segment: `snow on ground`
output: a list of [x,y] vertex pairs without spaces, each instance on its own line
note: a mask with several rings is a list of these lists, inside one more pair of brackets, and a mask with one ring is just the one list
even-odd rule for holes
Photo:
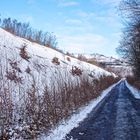
[[[32,92],[33,87],[38,96],[45,92],[44,91],[46,87],[51,91],[55,90],[59,90],[59,88],[63,88],[65,84],[73,85],[77,84],[80,80],[80,78],[88,77],[91,80],[100,78],[102,76],[116,76],[112,73],[108,72],[101,68],[96,66],[79,60],[66,55],[59,52],[51,48],[49,48],[16,36],[7,32],[0,28],[0,94],[5,93],[6,89],[10,93],[8,97],[9,97],[13,104],[14,108],[14,112],[13,116],[18,116],[20,112],[18,109],[20,109],[24,103],[26,99],[28,93]],[[83,120],[85,115],[90,112],[92,108],[96,105],[96,103],[92,104],[92,102],[81,114]],[[75,66],[82,71],[82,75],[78,76],[73,76],[71,71],[74,65]],[[23,48],[23,46],[26,46],[26,52],[29,57],[27,60],[21,56],[21,51]],[[60,64],[52,63],[53,58],[57,57]],[[78,120],[78,116],[74,115],[76,116],[72,118],[80,121],[80,117]],[[97,100],[101,100],[105,95],[104,94]],[[72,122],[68,122],[74,127],[73,121]],[[65,129],[68,131],[69,129]],[[96,102],[98,101],[93,101]],[[62,130],[62,125],[61,128]]]
[[[1,77],[2,77],[0,82],[4,84],[5,87],[8,86],[12,89],[9,90],[16,95],[13,96],[18,96],[19,90],[19,85],[20,87],[20,91],[21,93],[25,93],[31,89],[33,81],[35,81],[38,88],[38,92],[41,93],[46,85],[49,87],[57,81],[57,79],[68,79],[63,82],[65,82],[70,79],[74,81],[77,81],[78,77],[76,76],[72,76],[71,71],[73,66],[74,66],[78,67],[82,72],[83,70],[83,76],[87,76],[92,75],[92,77],[96,79],[103,75],[107,76],[114,75],[94,65],[84,62],[61,53],[55,50],[29,41],[23,38],[18,37],[0,28],[0,64],[1,68],[0,71]],[[17,77],[17,78],[21,78],[22,83],[16,83],[12,81],[6,79],[5,75],[9,74],[14,74],[13,70],[14,71],[16,71]],[[23,45],[26,45],[26,51],[29,57],[30,57],[28,61],[24,59],[20,56],[21,48],[23,48]],[[59,62],[60,62],[60,65],[53,64],[51,60],[55,57],[57,57]],[[27,69],[30,69],[30,73],[27,72]],[[68,58],[70,58],[69,62]]]
[[136,99],[140,99],[140,91],[134,87],[130,85],[127,81],[125,81],[126,85]]
[[87,117],[87,116],[96,106],[112,89],[113,88],[122,81],[122,80],[118,82],[119,83],[114,84],[102,92],[101,96],[100,96],[97,98],[93,100],[86,106],[80,108],[78,112],[74,114],[66,121],[61,122],[56,128],[54,128],[51,130],[49,135],[47,137],[46,135],[39,137],[39,139],[37,140],[62,140],[66,135],[67,134],[75,127],[78,127],[79,123]]
[[[80,80],[80,78],[89,77],[91,80],[100,78],[102,76],[116,76],[96,66],[79,60],[66,55],[55,50],[51,48],[49,48],[16,36],[0,28],[0,93],[4,96],[2,93],[5,93],[6,90],[8,90],[10,101],[11,99],[15,107],[20,106],[18,108],[22,107],[23,101],[24,100],[26,100],[27,94],[28,93],[32,92],[33,87],[38,95],[38,96],[44,93],[45,88],[47,87],[49,91],[58,90],[68,83],[70,85],[76,85]],[[75,66],[82,71],[82,75],[78,76],[73,76],[72,74],[72,70],[73,66]],[[23,46],[27,46],[25,50],[29,59],[27,60],[20,55],[21,53],[21,49],[23,49]],[[54,58],[57,57],[60,64],[59,65],[52,63],[53,58]],[[17,108],[16,107],[15,109],[17,113],[16,114],[17,116],[18,112]]]
[[[26,44],[27,46],[27,52],[28,52],[31,59],[35,59],[32,61],[36,61],[36,59],[44,59],[44,61],[49,61],[49,62],[51,61],[53,57],[58,57],[61,63],[59,64],[63,67],[67,65],[74,66],[72,65],[76,65],[81,68],[85,70],[89,70],[90,71],[94,70],[96,76],[100,75],[99,76],[103,74],[106,75],[110,75],[110,73],[98,67],[88,63],[80,61],[80,60],[70,57],[70,61],[68,61],[67,62],[66,57],[69,57],[53,49],[45,47],[45,46],[40,45],[36,43],[33,43],[27,40],[13,35],[0,28],[0,40],[1,52],[4,53],[2,52],[8,53],[7,56],[8,57],[14,57],[14,55],[16,55],[15,57],[20,57],[18,56],[20,49],[21,47],[22,49],[23,44]],[[27,64],[27,61],[26,64],[24,62],[24,68]],[[54,66],[54,65],[49,63],[49,65]],[[47,62],[43,62],[45,63]]]

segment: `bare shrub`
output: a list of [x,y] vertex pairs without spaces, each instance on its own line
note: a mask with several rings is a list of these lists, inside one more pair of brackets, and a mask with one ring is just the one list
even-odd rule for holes
[[8,130],[9,132],[9,127],[12,123],[13,125],[13,106],[12,97],[8,88],[4,88],[2,92],[1,90],[0,96],[1,100],[0,105],[0,139],[4,140],[3,139],[9,140],[7,139],[9,139],[9,135]]
[[17,75],[15,70],[10,70],[12,71],[6,71],[6,75],[4,76],[6,76],[8,80],[14,81],[16,83],[22,83],[22,77],[20,77]]
[[82,75],[82,73],[83,71],[79,68],[76,66],[72,66],[72,68],[70,72],[71,72],[73,76],[78,76]]
[[23,44],[22,48],[20,50],[20,56],[24,59],[28,61],[29,61],[30,57],[29,58],[28,54],[26,50],[27,46],[26,44]]
[[66,52],[66,55],[68,56],[72,56],[74,55],[68,52]]
[[65,58],[68,59],[66,60],[70,62],[71,61],[70,57]]
[[[26,95],[26,99],[24,101],[24,105],[20,111],[21,111],[20,115],[20,119],[18,119],[18,125],[22,127],[22,129],[12,129],[13,132],[19,135],[18,139],[19,138],[28,139],[32,139],[36,137],[37,135],[43,131],[49,131],[52,126],[54,126],[63,119],[65,119],[73,113],[80,107],[86,104],[93,99],[97,97],[101,94],[101,91],[109,86],[118,80],[110,76],[103,76],[98,79],[94,79],[92,80],[88,77],[87,76],[75,77],[77,79],[74,83],[70,77],[64,77],[60,74],[57,80],[56,78],[55,84],[56,85],[52,84],[52,87],[44,86],[44,90],[42,94],[40,95],[39,96],[38,89],[34,76],[32,85]],[[12,135],[9,136],[9,132],[4,133],[5,129],[4,130],[2,136],[7,138],[7,136],[12,137]],[[12,116],[12,112],[10,111],[11,112],[11,116]]]
[[[0,85],[0,126],[1,130],[0,137],[1,139],[5,138],[10,139],[10,138],[17,139],[33,139],[37,137],[41,132],[47,132],[54,126],[58,124],[61,120],[66,119],[76,111],[80,107],[88,103],[93,99],[94,99],[100,95],[102,90],[106,88],[118,80],[111,76],[104,76],[104,75],[97,79],[83,74],[79,67],[73,67],[74,77],[69,74],[69,71],[62,72],[57,69],[57,74],[52,76],[50,80],[50,84],[40,81],[41,77],[34,77],[37,75],[32,75],[29,69],[30,76],[30,83],[27,90],[25,92],[25,96],[16,104],[20,104],[17,108],[12,99],[12,92],[10,89],[10,83],[9,86],[2,87],[2,89]],[[19,72],[14,67],[18,65],[12,63],[13,68],[12,72],[10,69],[6,74],[8,79],[15,82],[15,83],[19,82],[17,73]],[[19,89],[19,92],[21,92],[20,84],[17,84]],[[38,84],[38,80],[42,85],[41,89]],[[18,109],[18,113],[14,112]],[[1,78],[0,81],[1,83]]]
[[31,71],[30,67],[27,67],[25,71],[26,71],[29,75]]
[[128,83],[129,83],[140,90],[140,81],[138,80],[136,80],[138,79],[132,76],[128,76],[127,79]]
[[103,65],[98,63],[96,59],[92,58],[93,59],[88,59],[87,62],[91,64],[95,65],[99,67],[103,67],[104,69],[104,66]]
[[55,56],[52,60],[52,62],[53,64],[60,65],[59,59],[56,57]]
[[22,72],[20,68],[18,67],[18,63],[15,61],[13,61],[9,59],[11,67],[13,68],[11,69],[14,69],[21,73]]
[[85,61],[86,63],[87,59],[84,55],[80,54],[79,53],[77,58],[82,61]]

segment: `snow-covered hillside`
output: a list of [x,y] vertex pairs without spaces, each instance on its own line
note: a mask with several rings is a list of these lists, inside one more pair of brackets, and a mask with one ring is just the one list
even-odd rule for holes
[[[35,79],[34,80],[38,81],[38,85],[41,91],[41,87],[43,83],[50,85],[52,80],[55,79],[61,75],[61,76],[65,76],[69,77],[69,76],[73,79],[76,77],[72,75],[72,69],[75,69],[75,67],[81,70],[83,75],[87,75],[92,74],[93,78],[97,78],[103,75],[110,75],[112,74],[96,66],[90,64],[65,55],[57,51],[47,47],[36,44],[22,38],[20,38],[9,33],[2,29],[0,29],[0,57],[1,73],[8,76],[2,77],[7,81],[5,78],[9,76],[7,75],[13,74],[14,76],[14,71],[18,72],[17,79],[17,80],[21,81],[21,85],[25,91],[26,91],[31,83],[33,77]],[[13,81],[13,86],[11,90],[14,92],[18,92],[18,89],[16,89],[16,79],[12,81],[12,76],[11,78],[12,83]],[[27,53],[27,54],[29,58],[25,58],[20,55],[22,50],[25,45],[26,47],[23,53]],[[52,62],[55,57],[56,59],[60,64],[55,63]]]
[[[2,116],[0,119],[0,131],[0,138],[6,130],[7,135],[14,138],[25,137],[29,138],[30,136],[34,136],[34,130],[39,134],[37,130],[50,128],[62,119],[68,117],[72,112],[92,99],[100,95],[100,91],[102,90],[114,82],[116,75],[112,73],[108,72],[101,68],[91,64],[84,62],[61,53],[51,48],[49,48],[16,36],[0,28],[0,106],[0,116]],[[104,82],[106,76],[109,82]],[[21,133],[17,137],[17,131]],[[28,137],[27,132],[29,135]]]

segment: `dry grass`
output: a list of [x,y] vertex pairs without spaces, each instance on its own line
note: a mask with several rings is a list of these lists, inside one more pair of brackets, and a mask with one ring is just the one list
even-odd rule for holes
[[127,77],[127,79],[128,83],[129,83],[140,90],[140,81],[138,79],[131,76],[132,77]]

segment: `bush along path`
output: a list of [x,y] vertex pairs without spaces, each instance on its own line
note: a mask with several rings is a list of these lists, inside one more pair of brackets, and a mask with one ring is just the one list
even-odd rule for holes
[[68,140],[72,139],[81,140],[139,140],[140,138],[140,100],[135,98],[132,93],[126,85],[126,81],[122,81],[112,89],[108,95],[93,109],[86,119],[81,122],[77,128],[72,129],[70,133],[66,135],[64,139]]

